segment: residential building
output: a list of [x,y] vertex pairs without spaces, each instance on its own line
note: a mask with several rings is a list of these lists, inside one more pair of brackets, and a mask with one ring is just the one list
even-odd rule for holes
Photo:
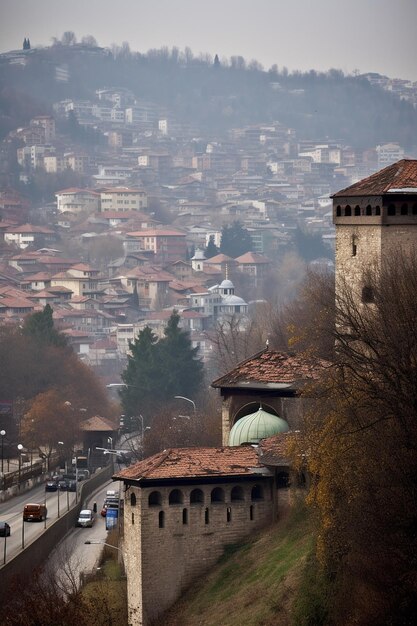
[[144,190],[135,188],[121,187],[106,188],[100,192],[101,200],[101,212],[112,211],[144,211],[147,207],[147,194]]

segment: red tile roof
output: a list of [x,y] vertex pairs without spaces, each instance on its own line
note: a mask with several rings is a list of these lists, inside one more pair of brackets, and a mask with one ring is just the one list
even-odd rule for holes
[[94,416],[84,421],[81,425],[81,429],[84,431],[92,431],[105,432],[115,430],[117,430],[117,426],[110,420],[106,418],[99,416]]
[[335,193],[331,197],[336,198],[342,196],[347,196],[380,195],[398,190],[408,191],[413,193],[417,193],[417,160],[403,159],[395,163],[348,187]]
[[201,447],[195,448],[178,448],[168,449],[133,465],[113,476],[122,480],[150,480],[192,478],[236,476],[247,476],[254,473],[259,474],[260,465],[256,449],[250,446],[236,447],[208,448]]
[[268,258],[260,254],[252,252],[247,252],[240,256],[235,259],[237,261],[241,264],[269,264],[272,262]]
[[325,361],[318,359],[309,359],[301,355],[288,353],[265,349],[261,352],[238,364],[234,369],[223,376],[212,382],[211,386],[215,388],[228,387],[255,388],[253,387],[274,388],[296,386],[303,381],[317,379],[322,369],[331,365]]

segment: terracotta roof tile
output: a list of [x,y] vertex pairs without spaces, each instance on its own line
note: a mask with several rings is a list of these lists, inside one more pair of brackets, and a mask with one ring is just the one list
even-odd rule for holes
[[380,195],[398,190],[412,190],[413,193],[417,193],[417,160],[403,159],[395,163],[348,187],[333,194],[332,198],[347,196]]
[[241,387],[248,388],[256,386],[263,386],[272,388],[276,385],[295,386],[302,381],[317,379],[321,370],[331,364],[319,359],[309,359],[301,355],[288,353],[265,349],[261,352],[240,363],[231,371],[213,382],[211,386],[215,388],[226,387]]
[[210,476],[216,477],[225,476],[246,476],[259,471],[260,465],[256,449],[250,446],[236,447],[208,448],[201,447],[195,448],[178,448],[168,449],[133,465],[113,476],[122,480],[149,480],[195,478]]
[[105,432],[115,430],[117,430],[117,426],[110,420],[106,418],[97,415],[90,418],[84,421],[81,425],[81,429],[84,431],[96,431],[100,432],[104,431]]

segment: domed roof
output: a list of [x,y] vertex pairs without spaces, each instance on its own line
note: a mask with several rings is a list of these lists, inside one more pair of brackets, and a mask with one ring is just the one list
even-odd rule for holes
[[231,429],[229,437],[229,446],[238,446],[245,443],[256,444],[262,439],[279,433],[288,432],[289,428],[288,423],[283,419],[269,413],[260,407],[256,412],[245,416],[237,421]]
[[222,300],[222,305],[247,305],[247,304],[241,297],[234,295],[227,295],[229,296],[224,296]]
[[221,283],[219,287],[222,289],[234,289],[234,285],[231,280],[227,279],[224,279]]

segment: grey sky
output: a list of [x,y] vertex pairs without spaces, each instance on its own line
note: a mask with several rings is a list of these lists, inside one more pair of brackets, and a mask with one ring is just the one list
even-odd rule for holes
[[361,72],[374,71],[393,77],[417,80],[417,40],[415,33],[417,22],[417,0],[0,0],[0,51],[20,48],[24,37],[29,35],[32,46],[49,44],[52,36],[60,37],[65,30],[73,30],[79,38],[88,34],[92,34],[103,47],[128,41],[132,50],[143,52],[164,46],[190,47],[194,54],[207,53],[223,56],[241,55],[247,60],[256,59],[267,69],[275,63],[280,67],[286,66],[290,70],[325,70],[334,67],[349,73],[356,69]]

